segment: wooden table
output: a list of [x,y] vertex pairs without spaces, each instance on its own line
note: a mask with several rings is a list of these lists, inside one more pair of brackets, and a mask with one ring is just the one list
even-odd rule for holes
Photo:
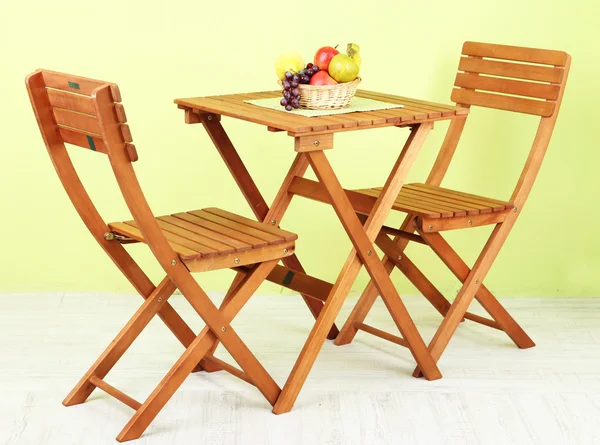
[[[337,331],[334,322],[362,266],[366,268],[402,335],[402,340],[411,352],[425,377],[431,381],[442,376],[406,309],[373,245],[420,149],[435,121],[466,118],[469,109],[367,91],[358,91],[357,96],[402,104],[404,108],[309,118],[282,111],[272,110],[245,103],[249,99],[280,97],[281,91],[267,92],[178,99],[174,102],[185,111],[186,124],[202,123],[222,157],[258,220],[273,225],[279,225],[294,195],[298,195],[328,203],[333,206],[354,247],[341,270],[335,283],[329,283],[306,274],[296,256],[289,257],[268,276],[269,280],[301,293],[317,320],[272,411],[277,414],[290,411],[326,338],[335,338]],[[408,127],[412,130],[379,196],[372,196],[343,189],[324,151],[333,148],[334,133],[391,126]],[[286,131],[294,140],[294,147],[297,154],[270,209],[220,123],[222,115],[264,125],[271,131]],[[310,164],[319,181],[302,178]]]

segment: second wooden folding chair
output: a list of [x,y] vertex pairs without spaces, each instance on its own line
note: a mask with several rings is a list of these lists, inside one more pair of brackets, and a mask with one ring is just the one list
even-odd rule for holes
[[[534,347],[534,343],[486,287],[483,282],[522,209],[531,190],[548,146],[558,115],[570,66],[570,57],[566,52],[470,42],[466,42],[463,47],[459,67],[452,96],[453,101],[464,107],[477,106],[540,116],[541,118],[530,153],[511,198],[505,201],[443,188],[440,185],[453,156],[466,121],[462,118],[452,121],[438,157],[425,184],[408,184],[403,187],[393,208],[408,214],[399,230],[384,226],[377,239],[377,244],[385,254],[384,263],[389,274],[396,266],[434,306],[444,318],[429,346],[433,359],[438,361],[460,323],[465,318],[506,332],[519,348]],[[428,245],[463,284],[452,304],[447,300],[409,259],[404,249],[410,241]],[[458,229],[466,229],[485,225],[496,225],[472,269],[465,263],[443,238],[440,232]],[[377,296],[377,290],[371,281],[334,342],[339,345],[350,343],[359,330],[363,330],[403,345],[400,338],[363,323]],[[473,298],[477,299],[492,319],[467,312]],[[365,189],[357,191],[375,199],[381,189]],[[421,375],[418,367],[413,375]]]
[[[27,77],[27,88],[42,135],[59,177],[80,216],[96,240],[145,300],[140,308],[83,377],[63,402],[67,406],[83,403],[97,387],[136,410],[135,414],[117,437],[120,442],[138,438],[193,369],[209,368],[215,365],[256,386],[273,406],[281,390],[231,326],[232,320],[280,260],[293,254],[297,236],[289,232],[215,208],[184,212],[155,218],[142,192],[132,165],[137,158],[117,85],[44,70],[39,70]],[[140,403],[107,383],[104,378],[149,322],[157,313],[185,347],[185,351],[146,400]],[[80,181],[65,147],[65,143],[107,154],[119,186],[134,220],[107,224],[101,218]],[[218,309],[190,273],[234,267],[243,275]],[[122,246],[131,242],[142,242],[147,244],[167,274],[157,287],[152,283]],[[208,326],[197,335],[191,330],[167,301],[177,287]],[[242,369],[238,369],[214,357],[211,353],[219,340]]]

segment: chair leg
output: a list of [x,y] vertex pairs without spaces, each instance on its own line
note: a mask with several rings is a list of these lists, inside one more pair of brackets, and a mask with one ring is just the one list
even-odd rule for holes
[[[487,288],[482,284],[475,297],[483,307],[498,324],[501,328],[513,341],[519,348],[524,349],[535,346],[534,342]],[[460,281],[464,283],[466,279],[471,271],[466,264],[439,233],[421,233],[421,236]]]
[[442,316],[445,316],[449,309],[451,304],[414,264],[408,257],[404,251],[399,249],[396,245],[386,234],[380,233],[375,241],[377,245],[394,264],[425,297]]
[[[225,307],[235,294],[248,276],[247,272],[238,271],[227,292],[219,308],[220,311]],[[196,369],[198,371],[203,370],[210,373],[215,372],[222,370],[218,366],[211,362],[202,361]],[[207,353],[207,355],[213,355],[220,342],[217,338]]]
[[[334,344],[339,346],[351,343],[358,331],[356,326],[363,323],[376,300],[379,294],[375,285],[372,280],[370,280],[352,311],[334,342]],[[386,272],[389,276],[394,268],[395,264],[385,255],[382,260]],[[413,217],[408,214],[399,230],[406,230],[412,226]],[[408,243],[407,239],[394,238],[394,242],[400,249],[404,249]]]
[[[206,326],[191,344],[142,405],[119,434],[116,439],[121,442],[139,438],[156,416],[195,367],[211,348],[217,338],[212,329]],[[221,338],[223,345],[249,377],[253,383],[273,406],[281,390],[239,337],[232,328],[228,328],[228,338]],[[272,260],[260,264],[251,271],[235,293],[220,312],[222,325],[229,324],[276,265],[279,260]]]
[[[506,239],[514,223],[514,219],[507,222],[497,224],[494,229],[471,271],[464,281],[460,291],[452,304],[450,309],[436,332],[429,346],[429,350],[434,361],[438,361],[464,316],[475,295],[479,290],[483,281]],[[413,376],[420,377],[422,373],[418,366],[413,372]]]
[[130,320],[76,385],[63,401],[63,405],[68,406],[79,404],[84,402],[97,386],[90,383],[90,379],[95,376],[100,379],[104,378],[158,311],[165,306],[167,299],[172,295],[176,288],[169,278],[165,277],[150,296],[146,299],[142,305]]

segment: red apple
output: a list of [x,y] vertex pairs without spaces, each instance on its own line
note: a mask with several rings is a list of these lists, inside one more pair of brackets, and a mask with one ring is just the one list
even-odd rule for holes
[[330,46],[326,46],[319,49],[316,53],[314,59],[314,65],[317,65],[321,71],[322,70],[327,71],[330,62],[333,57],[340,53],[336,49]]
[[334,85],[339,83],[333,79],[327,72],[328,71],[319,71],[312,76],[310,81],[310,85]]

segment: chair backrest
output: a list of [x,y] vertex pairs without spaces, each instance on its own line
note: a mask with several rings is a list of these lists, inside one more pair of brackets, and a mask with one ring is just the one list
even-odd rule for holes
[[471,42],[467,42],[463,45],[462,54],[467,57],[461,57],[458,70],[463,72],[457,74],[451,98],[456,103],[486,107],[547,117],[552,116],[559,106],[561,97],[561,90],[567,78],[570,58],[566,52]]
[[137,161],[137,154],[135,146],[131,144],[132,138],[123,106],[119,89],[116,84],[45,70],[38,70],[27,78],[27,86],[39,123],[41,117],[44,124],[39,126],[45,140],[60,140],[65,143],[89,149],[101,153],[108,154],[106,135],[101,128],[92,96],[97,89],[108,85],[111,93],[111,100],[114,104],[114,116],[119,125],[125,149],[131,161]]
[[[467,107],[477,106],[540,116],[541,118],[529,155],[510,200],[518,209],[523,205],[532,187],[546,152],[555,125],[565,89],[571,62],[571,57],[567,52],[502,45],[472,42],[464,42],[459,67],[451,99],[459,105]],[[434,185],[439,185],[445,175],[465,125],[465,119],[459,119],[452,122],[427,182]]]
[[[39,128],[60,180],[80,216],[94,237],[111,256],[119,267],[125,267],[115,259],[115,248],[107,225],[97,211],[79,178],[64,144],[70,144],[107,154],[118,184],[128,207],[148,245],[164,268],[171,267],[171,261],[177,256],[162,233],[145,198],[132,165],[138,159],[128,126],[118,87],[114,84],[46,70],[38,70],[26,77],[26,85]],[[130,261],[126,267],[131,267]]]

